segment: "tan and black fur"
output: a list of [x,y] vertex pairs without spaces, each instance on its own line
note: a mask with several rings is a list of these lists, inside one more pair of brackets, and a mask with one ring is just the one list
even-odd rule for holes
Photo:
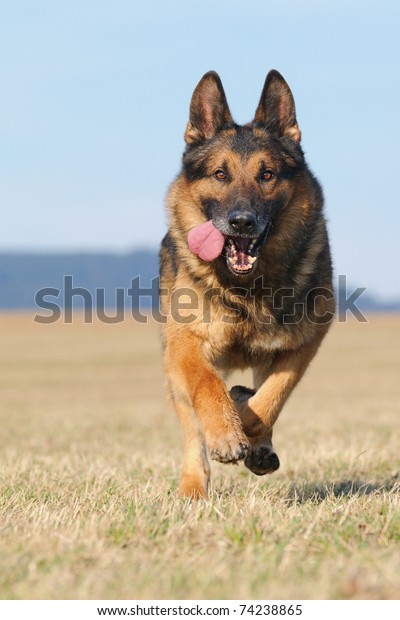
[[[220,79],[215,72],[206,73],[194,91],[185,136],[186,145],[182,170],[170,188],[168,197],[169,231],[162,243],[160,284],[162,313],[169,318],[163,326],[164,361],[169,393],[184,430],[184,459],[180,490],[182,496],[207,498],[210,475],[209,457],[224,463],[241,461],[258,476],[279,468],[279,460],[272,446],[272,428],[285,402],[305,371],[326,333],[334,313],[330,254],[323,209],[323,198],[320,186],[305,163],[292,93],[278,71],[271,71],[267,77],[254,120],[243,127],[233,122]],[[187,235],[191,229],[209,220],[227,237],[233,234],[231,222],[240,223],[238,236],[247,244],[249,235],[240,228],[242,212],[248,214],[252,234],[262,241],[252,273],[236,274],[230,269],[224,252],[213,262],[205,262],[188,249]],[[237,386],[229,392],[223,378],[234,369],[253,368],[254,389]]]

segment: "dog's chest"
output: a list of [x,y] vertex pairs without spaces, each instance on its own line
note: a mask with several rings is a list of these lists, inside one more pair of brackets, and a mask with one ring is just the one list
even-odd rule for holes
[[232,325],[216,322],[209,325],[205,342],[206,353],[216,367],[223,369],[243,368],[256,366],[269,356],[279,351],[297,348],[300,343],[299,335],[296,329],[289,330],[287,326],[275,324],[255,324],[249,320],[239,324]]

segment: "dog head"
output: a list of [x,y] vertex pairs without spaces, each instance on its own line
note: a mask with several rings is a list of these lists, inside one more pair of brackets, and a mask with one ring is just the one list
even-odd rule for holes
[[222,256],[230,272],[236,276],[247,276],[255,270],[259,254],[268,242],[268,238],[279,226],[279,222],[293,195],[293,182],[304,165],[304,158],[300,143],[300,133],[296,119],[294,99],[288,85],[279,73],[274,70],[268,74],[253,121],[245,126],[234,124],[219,75],[212,71],[204,75],[194,91],[190,106],[190,115],[185,134],[186,148],[183,158],[183,175],[190,188],[191,203],[202,214],[201,222],[211,221],[224,237]]

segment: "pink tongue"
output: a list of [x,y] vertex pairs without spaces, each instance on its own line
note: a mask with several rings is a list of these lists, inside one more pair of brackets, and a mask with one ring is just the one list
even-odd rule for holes
[[224,245],[225,239],[223,235],[214,225],[212,221],[207,221],[207,222],[192,229],[190,231],[188,235],[188,246],[191,251],[205,261],[210,262],[217,258],[220,255]]

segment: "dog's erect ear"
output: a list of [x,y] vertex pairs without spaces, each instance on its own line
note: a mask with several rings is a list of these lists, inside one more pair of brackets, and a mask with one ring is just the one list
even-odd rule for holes
[[216,72],[210,71],[204,75],[198,84],[192,96],[190,107],[190,116],[185,133],[185,140],[187,144],[192,144],[213,137],[223,126],[233,122],[226,99],[221,80]]
[[301,133],[296,122],[295,105],[293,95],[287,83],[278,71],[273,70],[268,73],[263,89],[258,107],[255,114],[255,122],[263,125],[271,132],[276,134],[280,137],[288,137],[296,143],[300,143]]

